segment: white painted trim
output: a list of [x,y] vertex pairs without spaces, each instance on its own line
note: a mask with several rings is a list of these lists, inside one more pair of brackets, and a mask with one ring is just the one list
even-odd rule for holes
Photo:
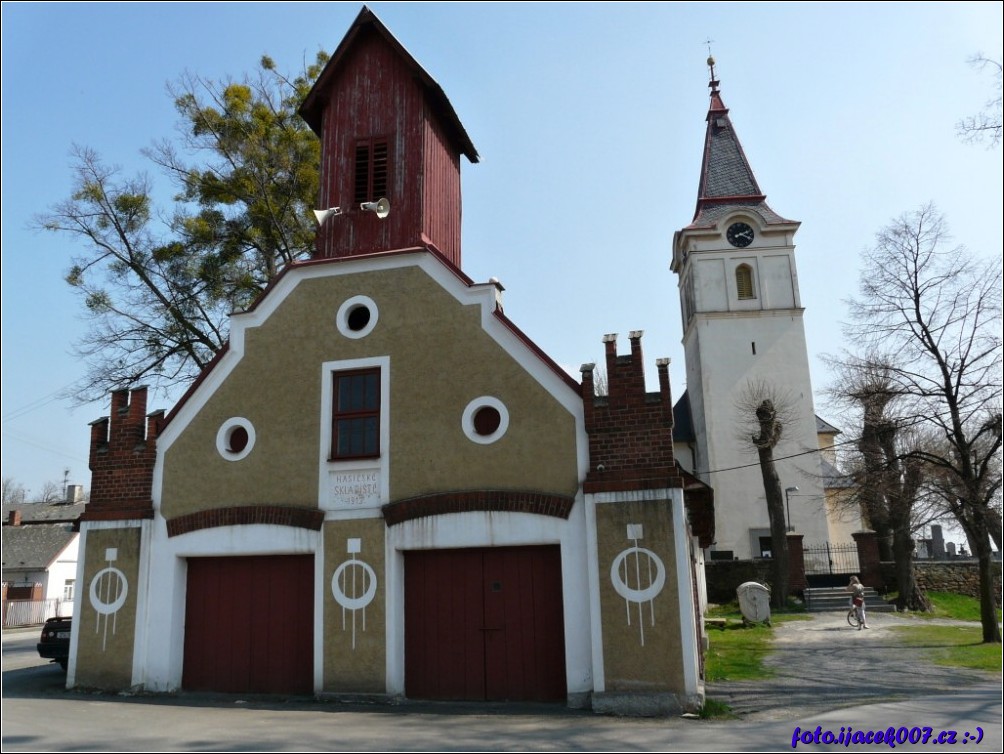
[[325,526],[318,533],[318,540],[314,563],[313,657],[313,687],[315,693],[319,693],[323,690],[324,676],[324,624],[327,588],[325,577]]
[[[380,506],[389,502],[390,438],[390,419],[391,407],[390,394],[391,372],[391,356],[385,355],[373,357],[322,362],[320,372],[321,384],[319,456],[318,504],[321,509],[327,511],[332,510],[328,504],[331,493],[329,486],[331,472],[338,470],[377,469],[380,481]],[[380,456],[375,459],[340,461],[329,461],[329,452],[332,440],[333,384],[333,373],[361,369],[370,369],[375,367],[380,369]]]
[[602,615],[600,599],[600,583],[598,553],[598,539],[596,523],[596,514],[597,494],[591,493],[584,496],[587,566],[591,637],[591,651],[594,691],[598,693],[605,691],[605,672],[603,660],[603,646]]
[[496,547],[559,544],[561,553],[563,612],[565,644],[566,686],[569,695],[593,691],[595,673],[592,660],[590,606],[581,597],[587,589],[584,505],[576,505],[568,520],[523,513],[503,512],[466,512],[406,521],[388,528],[385,547],[387,694],[403,695],[405,678],[404,573],[404,551],[412,550]]
[[[364,295],[357,295],[348,299],[339,307],[336,317],[336,326],[339,332],[344,336],[351,339],[360,339],[370,334],[375,327],[379,317],[379,310],[372,298]],[[351,312],[360,306],[368,309],[370,313],[370,318],[366,326],[356,332],[349,327],[348,317]]]
[[[293,527],[259,524],[208,528],[172,537],[167,536],[166,520],[158,517],[154,522],[150,545],[151,555],[148,606],[144,616],[146,633],[144,661],[139,666],[143,671],[141,677],[134,680],[148,691],[165,692],[177,690],[181,687],[183,668],[185,611],[187,584],[187,557],[294,555],[310,555],[323,560],[322,538],[320,532]],[[315,616],[322,614],[323,586],[315,584],[313,612]],[[316,680],[318,659],[315,642],[314,675]]]
[[158,438],[153,487],[154,510],[160,510],[163,484],[163,466],[165,454],[205,406],[210,398],[221,386],[243,357],[247,329],[261,326],[301,282],[321,278],[412,267],[419,267],[460,303],[480,307],[482,328],[502,349],[522,366],[575,419],[579,478],[584,479],[588,469],[588,440],[584,424],[584,412],[581,396],[529,347],[496,317],[496,289],[494,285],[468,285],[434,255],[423,250],[411,253],[361,257],[330,264],[307,265],[290,268],[252,311],[232,315],[229,348],[164,429]]
[[87,535],[91,528],[88,522],[81,522],[80,527],[78,558],[76,572],[73,606],[74,621],[77,625],[77,631],[71,631],[71,638],[66,679],[66,688],[71,688],[75,685],[76,667],[76,661],[78,649],[83,601],[83,587],[87,554],[86,548]]
[[696,632],[698,621],[694,606],[693,582],[691,578],[692,567],[689,530],[685,509],[684,497],[682,489],[674,489],[672,496],[672,509],[677,582],[677,592],[680,603],[680,635],[681,660],[685,693],[688,699],[698,694],[699,656],[700,649],[697,645]]
[[[248,456],[253,449],[256,439],[256,432],[251,421],[243,417],[232,417],[223,422],[216,435],[216,448],[221,457],[228,461],[238,461]],[[248,443],[241,452],[231,452],[229,442],[229,437],[232,430],[239,427],[246,430],[248,437]]]
[[654,501],[675,500],[675,493],[683,488],[659,488],[655,489],[646,489],[631,491],[621,491],[592,493],[586,497],[591,497],[596,504],[604,504],[643,501]]
[[143,672],[143,659],[147,653],[148,632],[141,630],[141,626],[146,624],[145,616],[149,608],[150,598],[150,558],[153,522],[149,520],[141,521],[139,559],[136,588],[136,615],[135,624],[133,660],[131,676],[131,682],[134,687],[142,682]]
[[[462,413],[461,426],[464,433],[472,442],[485,445],[491,444],[502,438],[508,429],[510,417],[507,407],[497,398],[490,396],[481,396],[469,402]],[[485,407],[494,408],[500,414],[500,423],[496,430],[488,435],[481,435],[475,430],[474,417],[478,410]]]
[[[87,538],[90,531],[140,528],[147,522],[135,520],[126,521],[80,521],[79,551],[76,572],[73,614],[77,629],[71,633],[71,641],[67,672],[66,688],[73,688],[76,684],[76,670],[79,639],[83,617],[83,605],[84,593],[88,591],[85,587],[85,570],[87,563]],[[141,589],[137,595],[137,618],[135,628],[133,667],[133,683],[135,683],[135,670],[137,663],[139,640],[142,624],[139,620],[141,601],[144,597]],[[141,535],[140,566],[142,571],[144,555]]]

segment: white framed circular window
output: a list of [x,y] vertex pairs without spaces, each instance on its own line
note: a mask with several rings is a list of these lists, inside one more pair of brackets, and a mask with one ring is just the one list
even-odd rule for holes
[[256,434],[253,426],[250,421],[242,417],[234,417],[225,421],[217,432],[216,441],[217,450],[223,458],[229,461],[238,461],[246,457],[252,450],[255,444]]
[[357,295],[348,299],[339,307],[336,318],[336,325],[340,333],[346,337],[353,339],[358,339],[366,336],[373,330],[377,323],[379,315],[378,308],[372,299],[364,295]]
[[509,413],[505,405],[499,399],[489,396],[481,396],[471,401],[464,410],[462,417],[462,428],[466,436],[475,443],[484,444],[491,444],[502,438],[508,429],[509,421]]

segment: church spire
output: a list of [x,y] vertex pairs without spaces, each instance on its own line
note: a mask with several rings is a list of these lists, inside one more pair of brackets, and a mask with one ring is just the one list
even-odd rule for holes
[[709,56],[707,62],[710,73],[710,106],[706,117],[707,127],[696,207],[692,225],[703,225],[712,223],[727,209],[741,206],[757,208],[767,222],[784,221],[769,208],[729,117],[729,110],[725,105],[719,88],[721,83],[716,77],[714,57]]

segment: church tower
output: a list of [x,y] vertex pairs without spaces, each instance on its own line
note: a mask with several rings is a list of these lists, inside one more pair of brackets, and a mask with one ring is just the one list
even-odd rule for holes
[[[689,453],[678,453],[682,465],[714,488],[716,504],[716,543],[712,551],[722,551],[720,557],[761,557],[769,553],[769,525],[762,478],[756,454],[743,428],[740,405],[746,395],[766,389],[786,401],[792,416],[774,453],[782,486],[787,490],[790,525],[808,544],[826,542],[828,531],[817,446],[816,424],[793,241],[800,223],[782,217],[768,206],[731,121],[714,73],[714,60],[710,58],[710,102],[696,208],[692,222],[674,234],[671,269],[678,275],[688,389],[676,412],[690,408]],[[678,417],[678,424],[686,425],[687,417]]]

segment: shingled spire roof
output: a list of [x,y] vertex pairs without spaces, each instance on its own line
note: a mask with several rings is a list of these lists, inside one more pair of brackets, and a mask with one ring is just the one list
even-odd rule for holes
[[696,208],[691,228],[712,226],[723,215],[739,207],[746,207],[760,215],[767,224],[792,222],[776,214],[766,203],[766,196],[761,190],[730,119],[729,110],[724,104],[715,75],[713,57],[708,57],[710,72],[710,107],[706,118],[707,128]]

